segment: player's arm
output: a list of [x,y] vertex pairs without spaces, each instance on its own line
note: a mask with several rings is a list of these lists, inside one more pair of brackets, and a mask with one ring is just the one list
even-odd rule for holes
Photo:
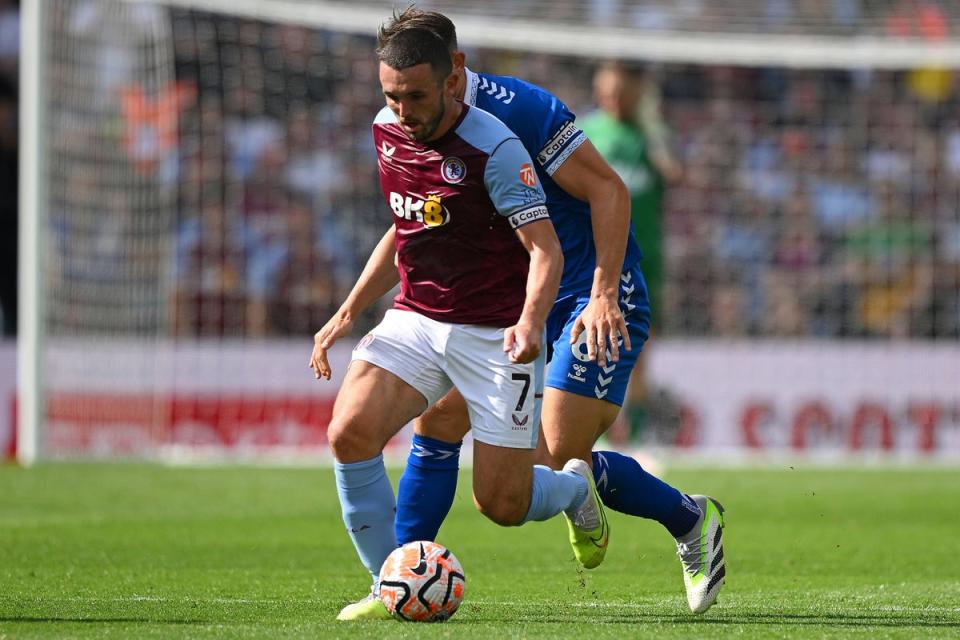
[[317,379],[323,377],[329,380],[331,376],[327,353],[337,339],[351,331],[355,318],[374,302],[390,291],[400,281],[395,261],[395,229],[392,225],[374,249],[357,281],[346,299],[335,314],[314,336],[314,345],[310,361],[310,365]]
[[545,218],[517,228],[516,233],[524,247],[530,255],[530,261],[524,306],[517,324],[506,329],[504,337],[504,351],[509,353],[511,361],[519,363],[531,362],[538,357],[542,349],[542,344],[547,317],[556,299],[563,270],[563,257],[558,238],[552,224]]
[[630,194],[622,180],[588,140],[584,140],[552,174],[554,181],[570,195],[589,203],[596,255],[596,263],[590,301],[576,322],[571,333],[571,341],[575,342],[585,330],[587,335],[588,355],[602,366],[606,366],[606,352],[608,347],[614,363],[619,359],[618,335],[623,338],[625,348],[630,351],[631,345],[628,330],[618,303],[619,283],[629,233],[630,219]]
[[555,230],[550,222],[543,190],[536,177],[531,158],[518,138],[508,138],[501,143],[488,159],[485,175],[485,183],[492,202],[500,214],[506,217],[530,256],[525,302],[517,324],[506,329],[504,337],[504,348],[513,362],[524,363],[531,362],[539,356],[547,317],[556,299],[563,268],[563,256]]

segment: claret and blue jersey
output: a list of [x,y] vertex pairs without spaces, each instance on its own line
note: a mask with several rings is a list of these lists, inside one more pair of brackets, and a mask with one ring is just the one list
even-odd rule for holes
[[[563,249],[564,269],[557,301],[547,321],[547,340],[552,361],[547,386],[622,405],[631,370],[649,333],[649,305],[644,279],[639,267],[641,255],[630,230],[623,266],[618,300],[628,326],[633,351],[621,351],[620,361],[603,367],[588,358],[584,332],[578,342],[570,346],[570,334],[576,319],[589,302],[596,261],[590,205],[567,194],[553,179],[553,174],[587,140],[564,103],[538,86],[513,78],[466,72],[465,113],[446,136],[425,146],[408,139],[388,109],[383,109],[373,125],[384,196],[394,213],[402,290],[395,305],[441,321],[506,327],[517,320],[523,301],[528,257],[510,228],[549,215]],[[440,232],[448,239],[439,246],[425,241]]]
[[442,322],[507,327],[517,322],[524,303],[530,255],[515,236],[517,228],[548,217],[545,196],[536,177],[531,158],[513,132],[491,114],[465,105],[461,114],[450,130],[438,139],[423,144],[408,137],[389,108],[384,108],[374,121],[373,129],[383,195],[393,212],[401,288],[394,305]]

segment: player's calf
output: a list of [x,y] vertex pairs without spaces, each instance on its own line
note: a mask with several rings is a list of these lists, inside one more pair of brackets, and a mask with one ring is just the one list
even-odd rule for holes
[[511,474],[490,474],[480,467],[474,471],[474,503],[478,510],[490,520],[501,526],[515,526],[523,523],[529,509],[531,497],[531,462],[528,456],[524,456],[526,462],[518,465]]
[[518,526],[524,522],[524,517],[529,507],[529,493],[525,498],[520,496],[511,496],[485,495],[479,496],[474,494],[474,503],[477,509],[486,517],[500,526]]

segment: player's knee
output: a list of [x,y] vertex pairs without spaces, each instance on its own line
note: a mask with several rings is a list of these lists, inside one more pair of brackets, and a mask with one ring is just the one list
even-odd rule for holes
[[335,417],[329,425],[327,434],[329,446],[334,457],[339,463],[351,463],[366,460],[377,456],[381,451],[382,447],[377,446],[376,439],[369,434],[365,433],[360,423],[353,419]]
[[474,492],[474,502],[478,510],[486,517],[500,526],[515,526],[522,523],[529,507],[530,496],[493,490],[485,492]]

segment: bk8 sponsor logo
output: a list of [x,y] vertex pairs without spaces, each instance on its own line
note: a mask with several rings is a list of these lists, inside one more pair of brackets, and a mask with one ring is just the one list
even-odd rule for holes
[[389,198],[391,208],[396,216],[402,219],[421,222],[425,227],[432,228],[442,226],[448,223],[450,219],[449,212],[442,204],[440,195],[430,195],[425,198],[417,196],[403,195],[396,192],[391,192]]

